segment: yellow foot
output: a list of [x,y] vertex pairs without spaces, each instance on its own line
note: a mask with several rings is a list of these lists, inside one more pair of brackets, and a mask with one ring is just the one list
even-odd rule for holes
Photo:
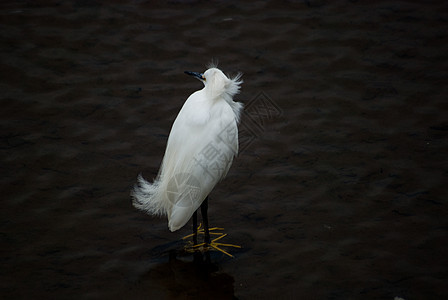
[[[224,230],[224,228],[212,227],[214,228],[209,228],[209,232],[210,236],[218,236],[211,240],[210,244],[202,243],[194,245],[192,241],[188,241],[184,248],[188,252],[202,251],[201,252],[212,250],[221,252],[231,257],[234,257],[226,251],[220,247],[228,247],[241,248],[241,246],[232,244],[228,244],[217,242],[228,235],[224,233],[218,231]],[[205,233],[204,229],[202,228],[202,224],[199,224],[197,231],[197,235],[204,235]],[[193,236],[195,234],[189,234],[181,239],[185,240]]]

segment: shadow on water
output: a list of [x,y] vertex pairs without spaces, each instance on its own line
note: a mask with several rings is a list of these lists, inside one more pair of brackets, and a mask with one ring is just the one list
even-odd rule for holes
[[234,295],[234,278],[228,274],[221,272],[219,265],[210,261],[210,255],[208,252],[204,254],[197,252],[192,255],[182,251],[170,250],[168,261],[156,264],[145,274],[139,279],[137,290],[141,293],[148,292],[147,296],[153,299],[159,298],[178,299],[188,298],[195,299],[237,299]]

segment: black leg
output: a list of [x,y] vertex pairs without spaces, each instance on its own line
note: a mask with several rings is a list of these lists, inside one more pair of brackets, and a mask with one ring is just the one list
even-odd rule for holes
[[[197,227],[198,229],[197,222],[197,212],[196,210],[193,214],[193,244],[196,245],[197,245]],[[200,264],[202,261],[202,256],[200,252],[196,251],[194,253],[194,262]]]
[[[210,237],[208,219],[208,215],[207,210],[208,212],[208,196],[207,196],[201,205],[201,212],[204,225],[204,241],[206,245],[206,248],[210,243]],[[207,266],[210,266],[211,264],[210,254],[209,251],[206,251],[205,256],[205,262]]]
[[196,245],[197,245],[197,211],[195,211],[193,215],[193,244]]
[[208,196],[207,196],[201,205],[201,211],[202,217],[204,224],[204,241],[206,244],[210,244],[210,239],[209,228],[207,212],[208,208]]

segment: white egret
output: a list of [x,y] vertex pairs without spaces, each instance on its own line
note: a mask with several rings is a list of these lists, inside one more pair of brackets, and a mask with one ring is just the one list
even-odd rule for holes
[[232,78],[228,78],[221,70],[213,66],[203,73],[186,71],[185,73],[194,77],[203,82],[204,88],[195,92],[188,97],[176,118],[172,126],[168,139],[164,157],[157,177],[152,184],[145,180],[140,174],[131,194],[135,207],[151,215],[166,215],[168,219],[168,226],[171,231],[175,231],[183,227],[193,215],[193,240],[197,244],[197,211],[200,206],[204,225],[204,233],[206,245],[210,243],[207,215],[208,201],[208,196],[217,183],[225,177],[238,151],[238,131],[237,127],[243,105],[233,101],[233,97],[238,93],[242,82],[240,74]]

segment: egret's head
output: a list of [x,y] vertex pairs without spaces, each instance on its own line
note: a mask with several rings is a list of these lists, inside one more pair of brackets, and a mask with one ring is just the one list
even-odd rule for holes
[[213,98],[225,97],[224,98],[230,97],[230,100],[238,91],[242,82],[241,78],[241,74],[239,74],[233,78],[229,79],[221,70],[215,67],[211,67],[203,73],[194,72],[186,71],[185,73],[194,77],[200,80],[204,83],[207,93]]

